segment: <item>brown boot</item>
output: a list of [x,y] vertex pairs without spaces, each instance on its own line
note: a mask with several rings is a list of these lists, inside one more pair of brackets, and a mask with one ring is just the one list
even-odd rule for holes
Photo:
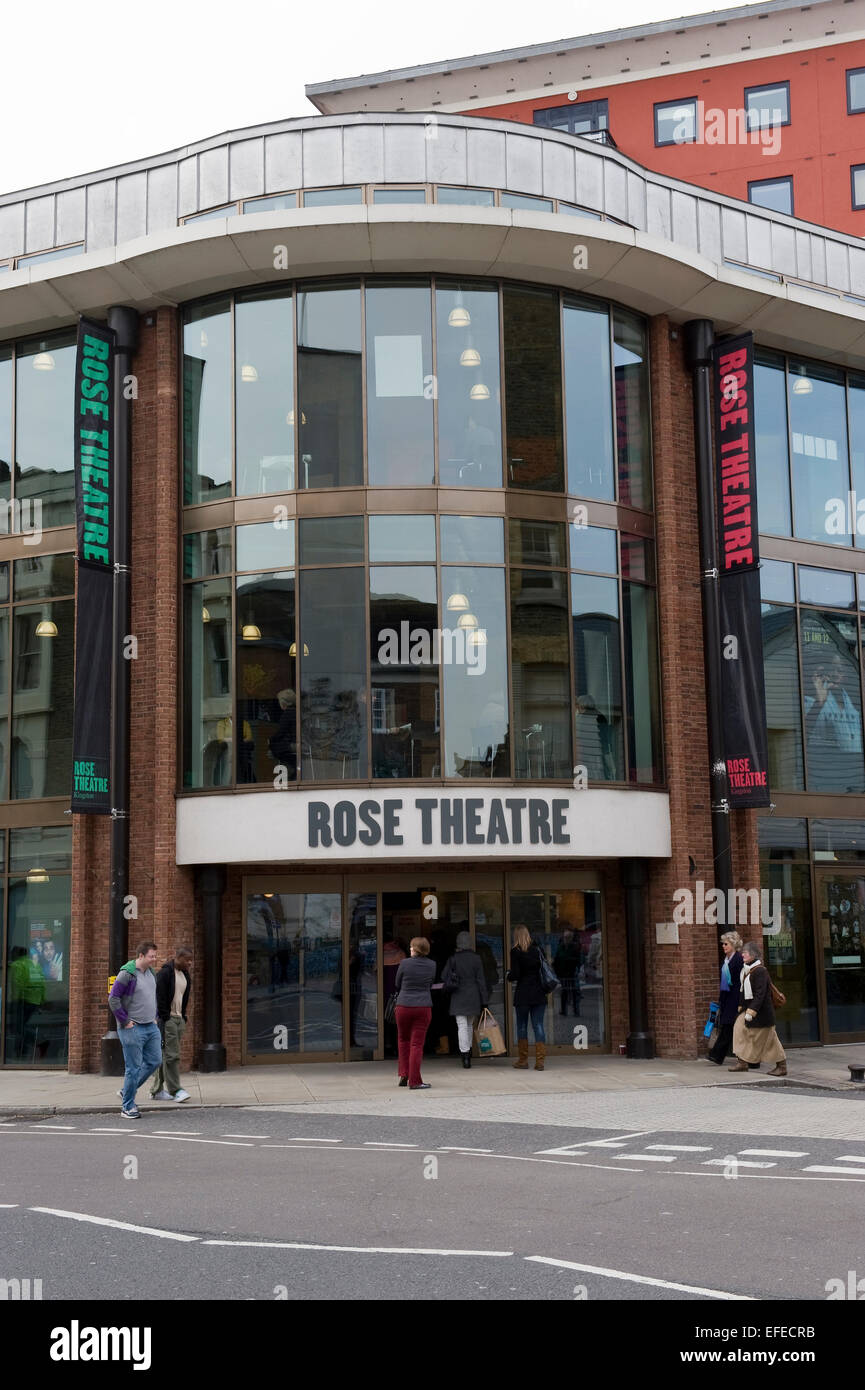
[[449,1040],[447,1035],[442,1035],[439,1040],[439,1044],[435,1051],[435,1055],[449,1055],[450,1050],[449,1045]]
[[528,1069],[528,1063],[529,1045],[527,1039],[518,1040],[518,1059],[513,1063],[514,1069]]
[[737,1059],[737,1061],[735,1065],[728,1067],[728,1071],[733,1072],[747,1072],[749,1068],[746,1062]]
[[787,1070],[786,1061],[782,1061],[777,1063],[776,1067],[767,1074],[771,1076],[784,1077],[787,1075]]
[[535,1063],[534,1070],[543,1072],[544,1068],[546,1052],[545,1043],[535,1041]]

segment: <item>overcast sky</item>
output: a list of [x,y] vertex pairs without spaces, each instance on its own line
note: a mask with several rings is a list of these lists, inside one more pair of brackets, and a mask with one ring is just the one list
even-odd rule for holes
[[304,95],[304,84],[574,36],[707,11],[712,4],[685,0],[549,0],[538,6],[516,0],[311,0],[137,0],[90,0],[85,6],[64,0],[41,0],[41,4],[7,6],[2,21],[2,134],[0,138],[0,192],[8,192],[159,153],[220,132],[315,111]]

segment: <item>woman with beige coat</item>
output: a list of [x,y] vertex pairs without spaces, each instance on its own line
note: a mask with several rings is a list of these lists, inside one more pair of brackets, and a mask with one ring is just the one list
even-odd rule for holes
[[738,1062],[727,1070],[746,1073],[750,1064],[759,1064],[764,1061],[777,1063],[768,1075],[781,1077],[787,1074],[786,1057],[775,1028],[775,1012],[769,973],[761,959],[760,946],[750,941],[742,949],[743,963],[740,992],[740,1010],[733,1029],[733,1049]]

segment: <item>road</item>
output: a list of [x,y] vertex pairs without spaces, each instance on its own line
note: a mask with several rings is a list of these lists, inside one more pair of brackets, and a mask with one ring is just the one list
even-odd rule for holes
[[[738,1133],[716,1099],[722,1132],[681,1120],[682,1092],[654,1093],[651,1106],[656,1125],[563,1124],[425,1115],[420,1107],[434,1092],[398,1096],[400,1108],[419,1101],[415,1114],[358,1114],[350,1101],[312,1107],[196,1110],[170,1106],[132,1124],[112,1115],[63,1115],[49,1122],[18,1120],[1,1125],[0,1278],[41,1278],[43,1299],[235,1299],[692,1300],[721,1306],[739,1300],[827,1300],[827,1281],[865,1270],[865,1105],[860,1098],[821,1101],[792,1094],[768,1097],[740,1118]],[[691,1092],[688,1107],[698,1117],[706,1092]],[[761,1109],[772,1119],[764,1134],[754,1124]],[[494,1107],[498,1098],[478,1098],[476,1106]]]

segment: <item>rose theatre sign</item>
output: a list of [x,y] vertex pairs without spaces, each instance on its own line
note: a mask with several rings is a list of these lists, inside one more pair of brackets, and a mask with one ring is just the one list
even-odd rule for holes
[[338,866],[345,862],[432,860],[489,861],[670,856],[669,800],[664,792],[503,786],[495,789],[439,787],[389,783],[386,788],[293,789],[179,798],[177,802],[177,862],[182,864],[233,863],[296,865],[314,863]]

